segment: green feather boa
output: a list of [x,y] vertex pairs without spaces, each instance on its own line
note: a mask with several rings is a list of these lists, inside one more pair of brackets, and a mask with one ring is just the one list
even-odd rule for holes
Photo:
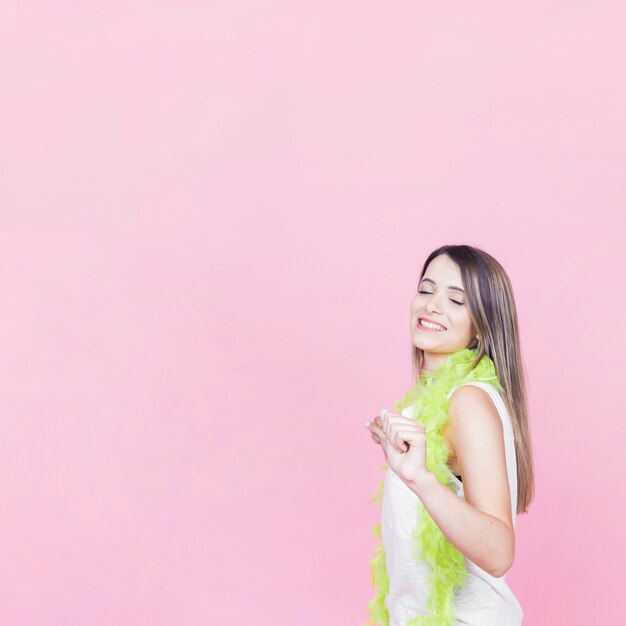
[[[493,385],[498,391],[502,391],[493,362],[486,354],[474,367],[477,355],[476,349],[465,348],[453,353],[435,370],[422,372],[420,381],[407,391],[403,400],[394,404],[399,411],[408,406],[414,406],[413,417],[424,425],[426,433],[426,465],[441,483],[453,490],[451,473],[447,465],[448,450],[441,432],[449,417],[447,411],[449,403],[448,394],[455,388],[469,381],[481,381]],[[424,560],[432,566],[429,578],[430,589],[427,604],[428,614],[414,616],[405,626],[451,626],[454,622],[454,597],[456,590],[466,584],[467,570],[464,555],[451,544],[432,519],[419,500],[419,521],[413,533],[415,558]],[[366,604],[370,619],[364,626],[389,626],[389,616],[385,601],[389,589],[384,546],[381,542],[376,548],[374,557],[368,561],[371,566],[372,584],[376,589],[376,596]],[[383,479],[376,495],[370,502],[377,502],[381,507],[384,487]],[[373,531],[373,538],[381,538],[381,525],[377,524]],[[386,470],[386,465],[378,469]]]

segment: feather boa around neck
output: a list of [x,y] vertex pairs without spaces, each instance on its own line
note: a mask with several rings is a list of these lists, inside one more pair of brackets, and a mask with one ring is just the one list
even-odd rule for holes
[[[452,489],[452,474],[447,465],[448,450],[441,432],[448,419],[449,394],[455,388],[467,382],[478,381],[492,384],[499,392],[503,390],[497,376],[493,361],[486,354],[474,368],[477,353],[475,349],[465,348],[449,355],[445,362],[434,370],[422,371],[419,381],[407,391],[403,400],[394,404],[398,410],[413,406],[412,417],[424,425],[426,433],[426,465],[441,483]],[[429,593],[427,601],[428,615],[415,615],[405,626],[451,626],[454,621],[454,597],[456,590],[466,584],[467,572],[465,557],[447,539],[418,499],[418,523],[413,532],[415,559],[426,561],[431,567],[429,575]],[[389,616],[385,601],[389,589],[384,546],[382,541],[376,548],[374,557],[368,561],[371,566],[372,585],[376,590],[376,596],[366,604],[370,620],[363,626],[389,626]],[[371,502],[376,502],[382,507],[384,478]],[[372,538],[382,538],[380,522],[374,528]],[[384,470],[389,469],[386,465],[378,469]]]

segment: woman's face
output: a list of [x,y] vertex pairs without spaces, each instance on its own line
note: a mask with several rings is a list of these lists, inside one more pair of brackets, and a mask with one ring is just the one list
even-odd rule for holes
[[[425,368],[430,370],[436,368],[451,354],[468,346],[476,335],[470,315],[459,268],[447,255],[441,254],[431,261],[418,287],[418,291],[411,303],[411,335],[414,346],[424,351]],[[421,318],[426,318],[426,322],[430,321],[437,325],[437,329],[421,326]]]

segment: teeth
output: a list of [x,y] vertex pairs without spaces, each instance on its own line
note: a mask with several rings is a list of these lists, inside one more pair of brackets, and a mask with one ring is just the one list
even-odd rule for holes
[[420,318],[420,322],[423,326],[437,330],[446,330],[443,326],[431,323],[424,320]]

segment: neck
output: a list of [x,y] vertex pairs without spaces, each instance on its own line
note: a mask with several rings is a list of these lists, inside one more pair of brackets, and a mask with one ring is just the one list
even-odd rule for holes
[[475,349],[469,348],[461,348],[453,352],[447,353],[424,353],[425,360],[424,365],[420,371],[420,378],[426,378],[430,379],[437,378],[441,378],[441,376],[447,376],[447,370],[456,368],[457,364],[468,363],[473,360],[476,354]]
[[435,353],[431,352],[423,351],[423,356],[424,360],[423,362],[422,371],[426,370],[431,372],[434,371],[443,365],[450,356],[456,352],[457,352],[463,348],[456,351],[447,353]]

